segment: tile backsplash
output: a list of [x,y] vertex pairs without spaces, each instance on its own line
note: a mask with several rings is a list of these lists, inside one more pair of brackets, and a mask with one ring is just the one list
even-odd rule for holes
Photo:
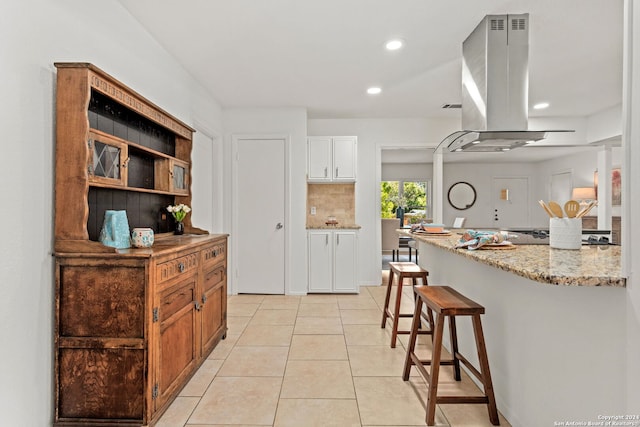
[[[307,211],[306,224],[310,227],[324,225],[329,216],[334,216],[340,224],[355,224],[355,183],[349,183],[347,184],[307,184]],[[316,207],[316,215],[311,215],[311,208]]]

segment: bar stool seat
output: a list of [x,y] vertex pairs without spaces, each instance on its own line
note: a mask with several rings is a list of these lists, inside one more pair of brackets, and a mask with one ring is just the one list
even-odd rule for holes
[[[411,278],[413,287],[417,286],[417,279],[421,279],[423,287],[428,285],[427,278],[428,272],[416,264],[411,262],[393,262],[389,263],[390,270],[381,324],[381,328],[385,329],[387,320],[392,319],[391,348],[396,348],[397,334],[409,334],[411,330],[398,330],[399,319],[405,317],[414,317],[414,313],[400,313],[400,306],[403,284],[405,278]],[[430,330],[422,330],[420,318],[425,316],[421,312],[418,318],[418,325],[419,329],[418,334],[432,334],[433,326],[433,318],[429,310],[426,318],[430,326]],[[397,293],[393,312],[389,309],[390,297],[394,280],[394,276],[397,276]]]
[[[485,313],[485,308],[448,286],[414,286],[416,300],[414,318],[412,325],[403,374],[403,380],[409,380],[411,366],[415,366],[428,384],[428,393],[426,413],[426,421],[429,426],[434,425],[436,404],[470,403],[475,404],[487,404],[490,420],[493,425],[499,425],[499,421],[487,356],[480,315]],[[437,396],[439,371],[441,365],[452,365],[455,380],[460,382],[460,361],[483,383],[484,392],[483,396]],[[458,350],[456,324],[455,320],[456,316],[471,316],[480,366],[479,372]],[[424,304],[436,314],[435,325],[432,337],[433,347],[431,360],[420,360],[415,353],[415,348],[419,325],[418,320]],[[449,320],[452,360],[441,360],[444,323],[447,316]],[[425,369],[424,365],[430,365],[430,373]]]

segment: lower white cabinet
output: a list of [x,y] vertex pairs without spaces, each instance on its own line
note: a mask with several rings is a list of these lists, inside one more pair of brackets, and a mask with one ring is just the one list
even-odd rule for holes
[[308,271],[309,293],[359,293],[359,288],[357,282],[357,230],[310,230],[308,234],[308,263],[309,267]]

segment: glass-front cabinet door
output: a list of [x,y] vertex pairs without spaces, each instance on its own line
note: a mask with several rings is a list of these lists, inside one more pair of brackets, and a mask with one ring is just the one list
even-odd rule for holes
[[175,159],[171,161],[171,187],[170,191],[176,193],[184,194],[188,194],[189,190],[189,164],[185,162]]
[[127,182],[127,172],[126,165],[128,161],[128,148],[127,144],[117,139],[105,134],[92,131],[89,135],[88,145],[90,152],[87,169],[90,182],[98,184],[125,186]]
[[184,161],[173,158],[157,158],[155,164],[155,189],[177,195],[189,195],[189,182],[190,176],[189,163]]

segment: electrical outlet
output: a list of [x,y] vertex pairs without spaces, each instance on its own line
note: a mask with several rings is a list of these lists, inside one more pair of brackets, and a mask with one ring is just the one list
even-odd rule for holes
[[310,214],[312,215],[316,215],[316,207],[314,206],[315,207],[311,207]]

